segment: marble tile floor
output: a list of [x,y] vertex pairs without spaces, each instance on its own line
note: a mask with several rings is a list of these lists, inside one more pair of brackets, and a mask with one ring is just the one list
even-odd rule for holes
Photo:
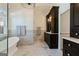
[[49,49],[46,43],[44,42],[39,41],[35,41],[33,44],[29,45],[24,45],[18,46],[18,49],[14,55],[15,56],[62,56],[62,51],[57,49]]

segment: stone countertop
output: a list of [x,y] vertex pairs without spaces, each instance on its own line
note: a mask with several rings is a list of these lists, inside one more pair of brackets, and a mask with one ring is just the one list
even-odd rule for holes
[[58,34],[58,33],[46,32],[44,33],[51,34]]
[[61,37],[64,39],[74,42],[79,44],[79,39],[77,38],[75,38],[67,36],[68,37]]

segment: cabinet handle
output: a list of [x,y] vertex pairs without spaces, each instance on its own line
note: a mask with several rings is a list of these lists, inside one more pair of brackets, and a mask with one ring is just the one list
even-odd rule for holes
[[69,52],[67,55],[70,56]]
[[71,46],[69,43],[68,46]]
[[75,35],[78,35],[78,33],[75,33]]

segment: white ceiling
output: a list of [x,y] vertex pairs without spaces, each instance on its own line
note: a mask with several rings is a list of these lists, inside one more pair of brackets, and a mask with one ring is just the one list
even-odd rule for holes
[[31,9],[37,10],[43,13],[44,14],[48,14],[48,13],[53,5],[54,4],[46,3],[40,3],[29,5],[26,3],[12,3],[10,4],[9,5],[9,11],[13,12],[14,11],[20,10],[24,8],[26,9],[30,8]]
[[36,9],[37,10],[38,10],[42,12],[42,13],[46,15],[47,14],[48,14],[50,10],[53,5],[54,4],[44,3],[38,3],[38,5],[37,3],[35,7]]
[[51,3],[39,3],[37,4],[36,5],[36,10],[38,10],[42,12],[42,14],[47,15],[52,7],[53,7],[53,4]]
[[[9,6],[9,11],[14,11],[19,10],[23,8],[27,8],[40,10],[40,11],[44,13],[48,12],[48,9],[49,11],[54,4],[46,3],[40,3],[29,5],[26,3],[10,3]],[[5,3],[0,3],[0,9],[3,8],[3,9],[7,8],[7,4]],[[33,5],[34,5],[34,6],[33,7]]]

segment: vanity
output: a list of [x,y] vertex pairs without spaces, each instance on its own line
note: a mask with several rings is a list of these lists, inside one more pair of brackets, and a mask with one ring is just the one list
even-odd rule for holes
[[58,49],[58,33],[59,35],[58,28],[58,16],[59,12],[57,11],[59,11],[59,7],[57,6],[53,6],[48,14],[47,13],[46,20],[46,32],[44,32],[44,40],[50,49]]
[[63,37],[63,56],[79,56],[79,52],[78,54],[79,50],[79,39],[71,37]]
[[63,56],[79,56],[79,3],[71,3],[70,6],[70,36],[69,37],[65,37],[61,38],[63,39]]
[[51,48],[57,49],[58,47],[58,33],[45,32],[44,35],[44,41],[46,42],[50,49],[53,49]]

